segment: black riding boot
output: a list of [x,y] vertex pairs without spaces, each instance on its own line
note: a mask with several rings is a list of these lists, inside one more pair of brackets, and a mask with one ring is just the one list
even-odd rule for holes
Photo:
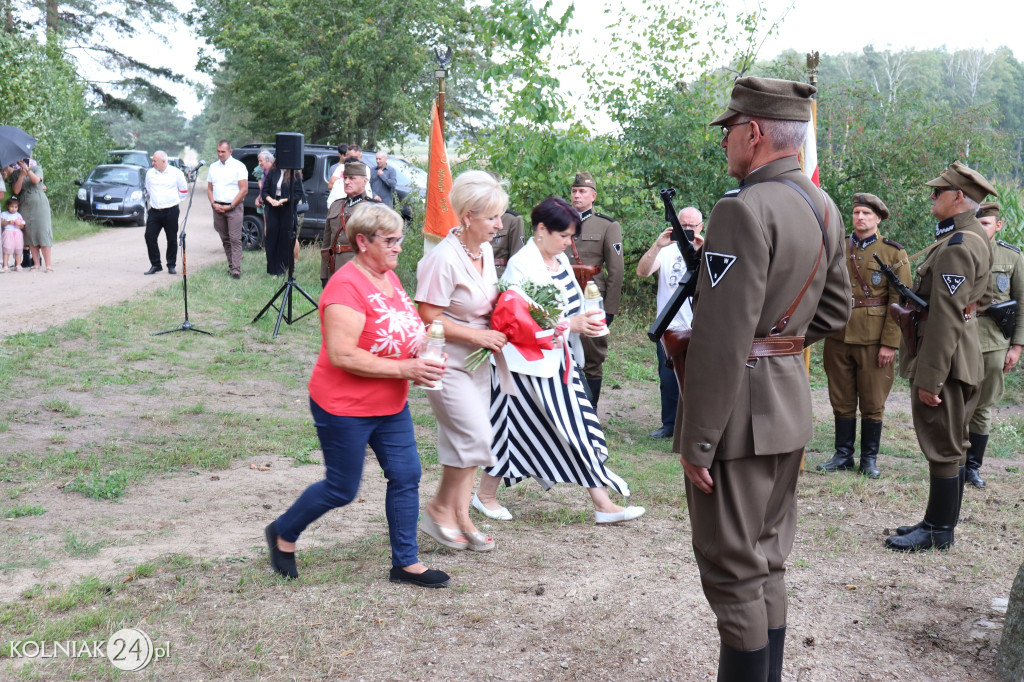
[[784,654],[784,644],[786,633],[786,626],[778,628],[768,628],[769,665],[767,682],[781,682],[782,678],[782,670]]
[[877,469],[876,461],[880,445],[880,441],[883,425],[881,421],[861,420],[861,454],[859,472],[873,479],[879,478],[881,472]]
[[835,422],[835,454],[826,462],[817,466],[816,469],[820,471],[831,472],[847,470],[855,468],[854,445],[856,434],[856,419],[842,418],[836,417]]
[[595,410],[596,410],[601,392],[602,378],[598,378],[586,377],[586,382],[590,391],[591,403]]
[[736,650],[722,643],[720,649],[720,657],[717,678],[718,682],[767,682],[769,673],[769,644],[757,650],[746,651]]
[[[957,523],[960,517],[960,513],[965,485],[966,467],[959,467],[958,480],[958,486],[957,511],[956,515]],[[896,529],[896,534],[900,536],[906,535],[923,527],[925,520],[913,525],[901,526]]]
[[969,433],[969,438],[970,446],[966,454],[967,458],[966,465],[966,481],[976,488],[984,488],[986,484],[979,474],[987,444],[989,436],[973,433]]
[[919,527],[905,534],[888,537],[884,545],[889,549],[900,551],[919,551],[933,548],[941,550],[949,549],[954,543],[954,529],[958,519],[961,484],[962,478],[958,476],[943,478],[931,476],[929,498],[924,520]]

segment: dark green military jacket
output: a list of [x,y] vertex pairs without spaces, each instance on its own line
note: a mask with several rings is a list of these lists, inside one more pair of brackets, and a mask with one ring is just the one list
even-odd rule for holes
[[[580,214],[583,221],[581,232],[574,240],[582,264],[603,267],[603,271],[595,275],[593,280],[601,292],[606,313],[614,315],[619,311],[624,270],[623,247],[621,225],[611,217],[595,212],[591,209]],[[577,264],[571,246],[565,252],[571,264]]]
[[524,220],[521,215],[508,209],[501,217],[502,227],[496,234],[491,243],[494,255],[494,260],[498,278],[500,279],[511,256],[525,245]]
[[927,255],[917,269],[912,289],[929,303],[928,316],[919,327],[919,350],[916,357],[910,358],[903,344],[900,352],[901,376],[911,379],[911,386],[937,395],[947,380],[952,379],[978,386],[983,379],[983,364],[979,341],[976,311],[968,315],[964,312],[973,304],[989,305],[987,291],[991,268],[992,254],[988,237],[973,211],[966,211],[939,223],[936,229],[937,244]]
[[[1024,259],[1019,248],[1005,242],[997,240],[992,243],[992,267],[989,286],[989,293],[991,297],[991,305],[1011,300],[1017,301],[1019,306],[1024,306]],[[992,319],[984,316],[979,318],[978,329],[981,351],[985,352],[1008,349],[1010,345],[1024,345],[1024,317],[1019,309],[1015,330],[1010,339],[1006,338]]]

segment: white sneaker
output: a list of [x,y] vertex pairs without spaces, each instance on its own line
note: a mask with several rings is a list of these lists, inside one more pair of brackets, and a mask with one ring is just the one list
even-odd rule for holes
[[595,510],[595,521],[597,525],[616,524],[626,522],[640,517],[645,514],[645,508],[638,506],[629,506],[619,512],[606,513]]
[[496,510],[488,509],[479,499],[475,492],[472,499],[472,506],[483,514],[488,518],[495,520],[500,520],[505,521],[514,519],[509,510],[503,506]]

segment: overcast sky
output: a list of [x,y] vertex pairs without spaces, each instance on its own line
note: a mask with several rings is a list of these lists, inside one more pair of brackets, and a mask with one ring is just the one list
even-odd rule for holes
[[[921,49],[946,47],[951,50],[980,47],[990,51],[1002,46],[1010,47],[1017,60],[1024,60],[1024,30],[1019,19],[1023,13],[1014,0],[974,0],[968,3],[956,3],[945,0],[859,0],[841,3],[824,0],[760,0],[768,24],[790,8],[777,35],[769,38],[759,56],[768,59],[789,48],[802,53],[814,50],[830,54],[860,50],[868,44],[879,50]],[[192,71],[199,44],[185,29],[171,32],[175,36],[172,49],[154,57],[151,39],[138,39],[127,44],[127,49],[141,59],[153,60],[206,82]],[[577,0],[573,25],[581,32],[574,38],[583,48],[600,46],[600,36],[613,16],[597,10],[602,4],[613,9],[631,0]],[[185,87],[171,86],[171,90],[179,99],[181,107],[188,117],[199,113],[201,106],[195,94]],[[759,4],[754,0],[726,0],[737,15],[754,10]],[[556,8],[565,8],[571,0],[556,0]],[[180,7],[187,7],[190,0],[178,0]]]

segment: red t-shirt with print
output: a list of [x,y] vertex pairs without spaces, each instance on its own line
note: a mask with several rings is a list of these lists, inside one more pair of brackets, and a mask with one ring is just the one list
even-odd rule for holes
[[[393,288],[393,294],[390,298],[380,291],[351,260],[341,267],[329,280],[319,299],[319,311],[322,333],[325,309],[330,305],[344,305],[365,315],[365,321],[357,347],[380,357],[399,360],[414,356],[424,337],[424,326],[413,303],[407,295],[396,275],[388,270],[387,277]],[[407,402],[410,381],[403,379],[365,377],[352,374],[330,363],[324,339],[308,385],[311,398],[323,409],[332,415],[360,417],[393,415],[401,411]]]

